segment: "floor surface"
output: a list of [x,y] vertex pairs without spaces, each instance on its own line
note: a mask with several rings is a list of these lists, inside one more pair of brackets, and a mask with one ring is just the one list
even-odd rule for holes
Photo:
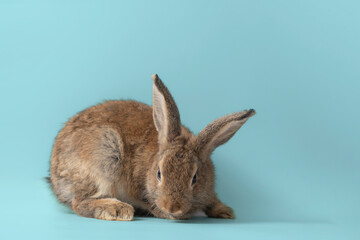
[[208,239],[229,239],[282,239],[286,240],[297,239],[324,239],[328,240],[335,239],[360,239],[360,232],[355,225],[320,222],[242,222],[238,220],[229,220],[213,219],[202,217],[196,217],[190,220],[179,221],[160,219],[149,217],[139,217],[130,222],[115,222],[79,217],[66,207],[56,201],[44,179],[29,179],[28,181],[18,180],[10,185],[8,181],[1,181],[0,185],[2,190],[2,214],[0,239],[117,239],[129,238],[134,239]]

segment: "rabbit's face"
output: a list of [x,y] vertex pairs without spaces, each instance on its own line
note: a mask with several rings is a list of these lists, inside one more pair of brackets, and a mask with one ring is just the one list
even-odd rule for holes
[[157,154],[152,166],[147,174],[145,199],[151,206],[151,211],[154,215],[162,217],[179,219],[188,218],[196,210],[203,210],[210,204],[214,204],[213,199],[217,199],[214,192],[214,170],[210,158],[211,154],[215,148],[227,142],[248,119],[256,113],[253,109],[231,114],[218,119],[209,124],[194,137],[186,128],[181,125],[180,116],[178,109],[174,100],[167,88],[156,74],[152,75],[153,83],[153,118],[155,127],[158,133],[159,154]]
[[206,201],[208,197],[207,194],[212,193],[208,189],[212,183],[212,174],[208,174],[209,168],[208,164],[204,164],[194,152],[189,149],[181,148],[183,149],[174,149],[165,151],[164,153],[159,155],[159,159],[154,165],[150,173],[151,183],[148,187],[153,199],[153,207],[167,217],[175,219],[186,218],[190,217],[191,213],[198,208],[202,201]]

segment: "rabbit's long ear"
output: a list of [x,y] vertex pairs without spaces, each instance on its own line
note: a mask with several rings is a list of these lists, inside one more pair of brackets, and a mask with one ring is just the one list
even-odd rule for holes
[[204,128],[195,138],[195,147],[200,156],[200,158],[205,159],[209,157],[216,147],[225,143],[234,135],[237,131],[249,118],[255,114],[255,110],[251,109],[240,112],[231,114],[220,118],[215,120]]
[[159,142],[162,143],[169,142],[173,141],[175,137],[179,136],[181,132],[181,128],[180,117],[178,109],[174,100],[169,91],[158,76],[157,74],[152,75],[153,85],[153,117],[155,125],[159,135]]

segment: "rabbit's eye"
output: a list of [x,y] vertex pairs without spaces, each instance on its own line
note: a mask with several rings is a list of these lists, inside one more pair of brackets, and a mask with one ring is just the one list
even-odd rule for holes
[[157,178],[160,182],[161,180],[161,173],[160,168],[157,173]]
[[197,180],[197,174],[198,176],[197,172],[193,177],[191,185],[194,185],[195,184]]

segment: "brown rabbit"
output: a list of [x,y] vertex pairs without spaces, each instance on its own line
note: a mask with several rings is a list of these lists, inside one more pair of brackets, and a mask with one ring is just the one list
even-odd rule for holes
[[89,108],[79,113],[70,119],[56,137],[51,158],[51,175],[50,180],[53,189],[60,201],[70,206],[74,212],[81,216],[109,220],[133,220],[134,211],[149,213],[157,217],[173,219],[188,219],[196,210],[203,210],[209,217],[220,218],[235,218],[232,209],[221,202],[214,191],[214,168],[209,156],[217,146],[226,143],[248,119],[256,113],[253,109],[231,114],[213,121],[195,137],[186,127],[181,125],[178,109],[170,93],[158,76],[153,74],[153,107],[134,101],[108,101]]

